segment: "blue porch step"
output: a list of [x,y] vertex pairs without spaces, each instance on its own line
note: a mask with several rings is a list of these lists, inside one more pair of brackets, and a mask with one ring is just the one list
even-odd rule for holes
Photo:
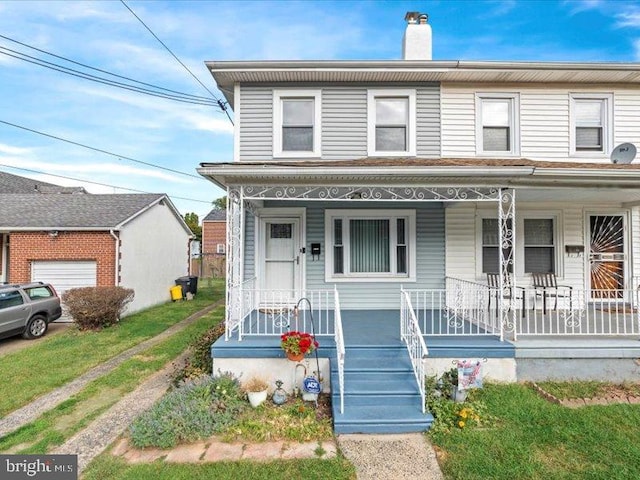
[[428,430],[434,420],[430,413],[422,414],[421,399],[407,350],[401,343],[391,345],[355,345],[346,347],[344,379],[345,390],[344,395],[344,413],[340,414],[340,400],[337,364],[333,360],[331,375],[334,428],[335,433],[398,433],[419,432]]

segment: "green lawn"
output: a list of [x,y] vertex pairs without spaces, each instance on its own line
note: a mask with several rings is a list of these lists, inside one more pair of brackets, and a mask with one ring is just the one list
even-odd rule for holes
[[11,395],[0,395],[0,417],[28,403],[38,397],[72,380],[93,367],[157,334],[222,297],[224,293],[224,281],[216,281],[212,288],[200,288],[194,301],[169,303],[154,307],[124,318],[119,325],[97,332],[70,330],[58,335],[42,338],[27,348],[5,356],[0,363],[0,377],[5,385],[11,385]]
[[168,464],[160,461],[149,464],[131,465],[106,453],[97,458],[83,473],[83,479],[88,480],[194,480],[202,479],[229,480],[237,480],[241,479],[252,480],[294,479],[301,480],[352,480],[356,479],[354,467],[341,457],[337,457],[333,459],[313,459],[261,462],[242,461],[236,462],[225,462],[202,464]]
[[554,480],[559,479],[600,479],[604,480],[640,478],[640,406],[624,404],[604,406],[593,406],[571,409],[547,402],[525,385],[487,385],[480,395],[495,420],[489,427],[432,434],[432,441],[442,452],[442,468],[447,479],[493,479],[497,480],[532,479]]
[[109,373],[93,381],[77,394],[41,416],[33,422],[5,436],[0,438],[0,452],[27,454],[42,454],[63,443],[138,386],[147,378],[183,352],[194,339],[199,337],[214,325],[222,321],[224,316],[224,307],[220,306],[184,329],[174,334],[160,343],[141,352],[126,361]]

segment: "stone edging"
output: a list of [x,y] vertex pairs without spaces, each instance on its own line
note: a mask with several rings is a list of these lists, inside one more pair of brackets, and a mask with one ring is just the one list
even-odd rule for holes
[[549,402],[561,405],[570,408],[577,408],[592,405],[607,405],[624,403],[633,404],[640,404],[640,396],[630,395],[614,395],[603,397],[582,398],[560,399],[556,397],[542,388],[535,382],[527,382],[538,394]]
[[[206,463],[222,461],[236,461],[241,460],[264,461],[282,459],[322,458],[334,458],[337,454],[337,447],[334,441],[297,442],[279,441],[256,443],[237,442],[231,443],[223,442],[215,436],[207,440],[178,446],[172,449],[147,448],[139,449],[131,446],[126,438],[121,438],[115,445],[111,451],[112,455],[120,457],[130,464],[148,463],[161,459],[168,463]],[[319,455],[319,449],[323,452]]]

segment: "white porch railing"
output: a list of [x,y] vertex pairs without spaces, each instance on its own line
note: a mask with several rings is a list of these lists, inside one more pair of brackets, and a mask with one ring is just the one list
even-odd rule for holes
[[400,314],[401,338],[406,345],[410,356],[413,369],[421,396],[422,412],[426,414],[426,393],[425,374],[426,374],[424,361],[428,355],[428,351],[417,319],[412,305],[409,292],[401,289],[401,310]]
[[503,336],[503,330],[495,303],[496,291],[483,284],[447,277],[446,282],[446,289],[414,290],[405,290],[409,295],[423,334],[441,336],[464,335],[494,335]]
[[335,341],[339,383],[340,403],[340,413],[344,414],[344,372],[345,354],[346,350],[345,348],[342,324],[340,303],[338,291],[336,287],[334,287],[334,310],[335,332],[334,337]]
[[525,308],[516,318],[516,336],[550,336],[554,335],[573,336],[640,336],[640,293],[637,289],[619,290],[558,290],[559,296],[555,296],[553,291],[546,298],[546,313],[542,306],[541,291],[530,288],[524,288]]
[[[245,336],[266,336],[281,335],[287,331],[294,330],[309,332],[315,332],[315,336],[334,336],[334,290],[303,290],[305,291],[259,289],[255,288],[255,278],[246,281],[238,287],[231,287],[228,297],[232,299],[239,299],[233,316],[227,322],[226,339],[230,338],[233,332],[237,330],[239,342]],[[303,298],[308,299],[311,307],[305,302],[298,302]],[[293,310],[298,306],[297,313]]]

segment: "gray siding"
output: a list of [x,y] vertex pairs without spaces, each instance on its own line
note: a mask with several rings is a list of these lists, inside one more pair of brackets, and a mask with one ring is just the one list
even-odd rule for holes
[[247,161],[260,161],[272,158],[273,135],[272,130],[273,101],[272,88],[256,87],[242,87],[240,105],[240,159]]
[[[328,86],[308,85],[241,86],[240,113],[240,161],[267,161],[273,159],[273,88],[298,88],[318,89],[322,90],[322,158],[328,160],[361,158],[367,156],[367,86],[350,86],[346,85]],[[417,156],[437,159],[440,155],[440,85],[376,85],[369,88],[394,87],[417,89],[416,108],[417,124],[416,128]]]
[[246,212],[245,222],[244,253],[244,279],[246,280],[256,276],[255,261],[255,219],[253,215],[248,212]]
[[[389,203],[383,202],[368,204],[363,203],[313,202],[306,205],[306,247],[309,252],[311,242],[320,242],[322,246],[322,253],[319,260],[313,261],[309,254],[306,258],[306,286],[308,290],[321,289],[332,289],[337,285],[343,309],[365,309],[369,308],[390,309],[399,308],[401,284],[410,289],[431,289],[444,288],[445,270],[445,234],[444,209],[441,203]],[[389,208],[416,209],[417,261],[417,269],[416,282],[407,283],[389,282],[325,282],[325,256],[326,248],[324,232],[324,209],[337,209],[339,208],[350,208],[378,209]],[[269,207],[304,206],[298,202],[267,202]]]

